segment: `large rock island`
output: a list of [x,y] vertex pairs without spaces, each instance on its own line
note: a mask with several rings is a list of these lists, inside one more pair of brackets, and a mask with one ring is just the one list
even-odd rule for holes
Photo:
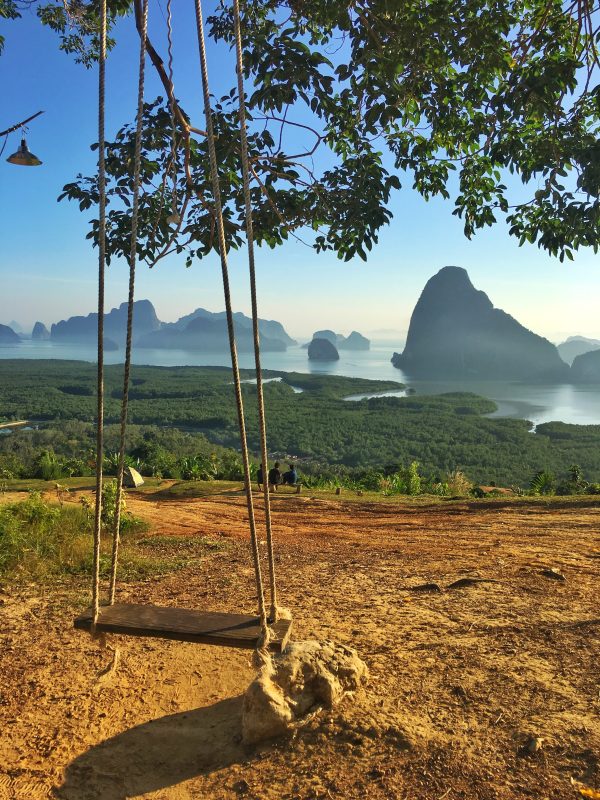
[[332,361],[339,360],[339,354],[334,344],[329,339],[323,338],[314,338],[310,343],[308,347],[308,356],[309,360],[322,361]]
[[394,353],[392,364],[412,376],[427,378],[508,380],[540,380],[557,381],[568,380],[569,368],[561,359],[557,349],[550,341],[531,332],[502,310],[495,308],[484,292],[476,290],[464,269],[452,265],[442,269],[428,281],[416,305],[411,318],[406,344],[402,354]]
[[[313,341],[316,339],[324,339],[329,341],[338,349],[343,349],[353,351],[365,351],[370,349],[370,340],[365,337],[356,331],[352,331],[348,337],[328,329],[313,332]],[[306,348],[310,347],[310,341],[301,347]]]
[[46,327],[41,321],[37,321],[34,326],[32,330],[31,339],[35,341],[44,341],[50,339],[50,333]]
[[[158,348],[228,352],[229,346],[225,312],[212,312],[199,308],[174,322],[168,323],[160,321],[150,300],[139,300],[134,303],[133,324],[133,345],[138,348]],[[53,341],[86,344],[96,343],[97,334],[97,313],[92,313],[85,316],[75,316],[52,325],[50,337]],[[104,316],[105,348],[115,350],[125,346],[127,315],[127,304],[123,303]],[[264,351],[285,351],[288,345],[297,344],[286,332],[280,322],[260,319],[259,324],[261,346]],[[242,352],[253,351],[252,319],[239,312],[233,315],[238,349]]]
[[4,325],[0,324],[0,345],[11,344],[17,344],[20,342],[20,338],[14,331],[11,327]]
[[350,335],[340,341],[338,345],[339,349],[354,351],[368,351],[370,348],[370,340],[358,332],[353,330]]
[[[225,312],[212,312],[199,308],[193,312],[182,317],[174,323],[162,323],[159,329],[148,333],[138,338],[135,343],[138,348],[159,348],[193,350],[204,350],[210,352],[226,352],[229,348],[227,324]],[[260,344],[263,351],[284,352],[289,345],[297,343],[286,332],[278,321],[259,319]],[[252,319],[237,311],[234,315],[234,323],[237,347],[240,352],[252,352],[254,346],[252,324]]]
[[600,383],[600,348],[580,355],[575,358],[571,367],[571,382],[575,384],[584,383]]
[[[98,317],[97,313],[91,313],[86,316],[75,316],[52,325],[50,335],[51,340],[55,341],[85,344],[95,343],[97,339],[97,333]],[[127,303],[123,303],[117,308],[104,315],[105,347],[114,350],[125,346],[127,318]],[[139,300],[134,303],[133,320],[133,336],[134,340],[141,335],[160,328],[161,324],[151,302],[147,300]]]

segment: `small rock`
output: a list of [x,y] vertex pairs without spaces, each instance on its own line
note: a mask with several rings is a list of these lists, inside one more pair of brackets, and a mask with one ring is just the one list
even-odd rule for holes
[[543,570],[541,574],[548,578],[561,581],[567,581],[564,575],[561,571],[556,568],[548,568]]
[[542,749],[544,740],[543,737],[539,737],[535,736],[530,738],[527,743],[526,749],[529,753],[534,754],[538,752]]
[[458,580],[450,584],[447,588],[450,589],[465,588],[486,582],[497,582],[493,579],[489,579],[476,577],[466,577]]
[[442,589],[439,584],[433,582],[425,583],[410,587],[409,588],[410,591],[421,592],[426,592],[441,593]]
[[232,788],[240,794],[244,794],[249,791],[250,787],[247,781],[243,779],[241,779],[234,784]]
[[312,712],[324,707],[331,709],[348,693],[357,690],[368,678],[368,670],[355,651],[335,642],[313,640],[291,643],[283,654],[272,658],[272,663],[264,667],[259,676],[249,687],[244,697],[242,724],[243,741],[248,745],[292,731],[309,718]]

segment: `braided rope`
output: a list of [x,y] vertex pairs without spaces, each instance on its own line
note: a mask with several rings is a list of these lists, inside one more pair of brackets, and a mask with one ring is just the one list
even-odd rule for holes
[[[172,137],[171,140],[171,161],[173,188],[171,211],[174,218],[177,214],[178,207],[177,186],[177,140],[176,115],[174,90],[169,95],[169,106],[171,118]],[[170,86],[173,87],[173,51],[172,28],[172,5],[171,0],[167,0],[167,30],[168,52],[168,77]]]
[[258,649],[266,649],[270,634],[268,626],[264,595],[253,502],[242,393],[235,337],[230,291],[226,246],[213,123],[210,96],[201,0],[195,0],[197,30],[207,131],[207,141],[210,163],[211,180],[213,189],[219,247],[230,349],[244,472],[244,479],[257,593],[262,640]]
[[254,347],[261,454],[263,469],[263,489],[265,510],[271,602],[270,619],[275,622],[278,618],[277,599],[269,487],[268,482],[268,454],[261,360],[255,264],[253,223],[250,187],[250,172],[248,152],[241,29],[240,19],[239,0],[233,0],[233,10],[236,46],[237,75],[242,166],[245,207],[247,243],[251,294]]
[[107,20],[107,0],[100,0],[101,18],[99,68],[98,145],[98,181],[99,203],[98,242],[99,255],[98,262],[98,333],[97,402],[96,457],[96,488],[94,526],[92,601],[92,611],[93,615],[92,634],[94,634],[99,611],[100,557],[104,439],[103,435],[104,417],[104,351],[103,347],[104,327],[104,293],[106,254],[106,183],[105,160],[105,79]]
[[113,605],[115,597],[120,535],[121,508],[126,447],[126,439],[131,361],[136,262],[137,258],[137,243],[141,166],[141,151],[143,128],[144,94],[146,47],[146,37],[148,22],[148,0],[144,0],[142,15],[142,33],[140,41],[136,129],[134,151],[133,190],[131,243],[129,261],[129,284],[126,344],[122,401],[120,423],[120,439],[117,475],[116,503],[113,524],[112,559],[109,592],[109,603]]

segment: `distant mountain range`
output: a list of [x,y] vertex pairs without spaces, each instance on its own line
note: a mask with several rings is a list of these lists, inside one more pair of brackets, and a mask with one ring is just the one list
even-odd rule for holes
[[357,331],[352,331],[350,335],[346,337],[341,334],[336,333],[332,330],[326,329],[324,330],[314,331],[312,341],[301,346],[304,348],[309,348],[312,342],[319,339],[324,339],[333,344],[336,349],[340,349],[352,351],[366,351],[370,349],[370,340],[365,337]]
[[[148,299],[134,302],[133,327],[133,343],[136,348],[162,348],[213,351],[228,350],[229,346],[225,311],[215,313],[199,308],[172,323],[166,323],[159,320],[153,305]],[[33,340],[47,340],[80,344],[96,343],[98,314],[91,313],[86,316],[74,316],[52,325],[49,332],[42,322],[35,323],[31,336]],[[106,350],[116,350],[125,348],[127,317],[127,303],[123,304],[104,315],[104,346]],[[285,351],[287,347],[297,344],[278,321],[260,319],[259,326],[262,349],[266,351]],[[240,352],[247,352],[253,349],[252,319],[241,313],[234,313],[237,346]],[[18,343],[21,339],[10,326],[0,326],[0,343]]]
[[566,363],[571,364],[577,356],[596,350],[600,349],[600,340],[592,339],[581,336],[572,336],[562,343],[558,345],[557,349],[561,357]]
[[391,362],[411,376],[445,379],[534,380],[553,381],[568,381],[570,368],[561,358],[555,345],[527,329],[505,312],[494,307],[487,295],[473,286],[465,269],[453,266],[443,268],[427,282],[412,314],[405,348],[402,354],[395,353]]
[[[600,383],[600,340],[577,336],[570,337],[558,346],[529,330],[504,311],[494,307],[487,295],[473,286],[466,270],[454,265],[443,268],[427,282],[413,311],[405,347],[402,353],[394,353],[392,363],[406,373],[408,377],[459,380],[513,380],[547,382]],[[138,300],[134,308],[134,347],[139,348],[174,349],[219,352],[227,351],[229,347],[225,312],[212,312],[199,308],[171,323],[160,321],[150,300]],[[37,321],[31,334],[32,339],[95,345],[97,333],[97,313],[75,316],[52,325],[49,331],[43,323]],[[338,350],[369,350],[370,340],[354,331],[347,337],[328,329],[314,332],[312,341],[305,345],[310,360],[334,360],[339,358]],[[128,306],[124,303],[104,315],[105,350],[124,349]],[[297,343],[285,330],[281,322],[261,319],[259,323],[262,350],[280,353]],[[239,352],[250,352],[253,348],[252,320],[240,312],[233,315]],[[13,329],[14,324],[0,326],[0,345],[18,345],[24,337]]]
[[[210,312],[204,309],[198,308],[192,313],[182,317],[174,323],[161,323],[159,328],[142,334],[136,341],[136,346],[143,348],[198,349],[210,351],[220,351],[227,350],[229,346],[226,317],[225,312]],[[276,321],[259,319],[260,347],[265,351],[285,351],[288,346],[297,344],[295,340],[289,336],[281,324]],[[237,347],[240,352],[249,352],[253,350],[253,342],[252,319],[237,311],[234,315]]]

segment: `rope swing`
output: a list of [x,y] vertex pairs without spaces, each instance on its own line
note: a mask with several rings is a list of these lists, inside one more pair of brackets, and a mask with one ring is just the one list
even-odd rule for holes
[[[250,188],[250,170],[249,166],[243,72],[242,42],[239,4],[238,0],[233,0],[233,8],[236,48],[236,58],[240,130],[241,156],[245,209],[247,242],[251,295],[253,332],[260,441],[263,470],[267,470],[268,457],[264,400],[261,363],[260,358],[260,340],[254,252],[254,240],[252,210]],[[263,479],[263,488],[270,582],[271,603],[270,618],[273,622],[278,620],[277,596],[272,531],[269,487],[268,481]]]
[[93,619],[92,633],[94,633],[99,614],[100,557],[104,442],[103,438],[104,418],[104,353],[103,349],[104,321],[106,246],[106,183],[105,160],[105,76],[107,25],[107,0],[101,0],[100,9],[99,95],[98,116],[98,181],[99,203],[98,242],[99,257],[98,262],[98,318],[97,333],[98,337],[97,392],[96,464],[93,565],[92,608]]
[[[75,627],[96,632],[122,633],[242,647],[255,647],[264,662],[268,649],[284,650],[291,630],[291,619],[281,619],[278,611],[270,501],[268,482],[263,480],[270,591],[270,611],[267,615],[251,482],[250,462],[230,289],[226,242],[210,93],[201,0],[194,0],[208,150],[231,361],[243,466],[244,482],[259,618],[237,614],[224,614],[148,605],[115,604],[130,380],[138,225],[140,200],[145,70],[149,0],[144,0],[138,27],[140,42],[137,106],[133,172],[132,227],[129,259],[129,287],[126,344],[120,424],[120,436],[115,515],[113,521],[111,570],[107,606],[99,606],[102,503],[104,399],[104,360],[103,344],[106,247],[105,92],[107,17],[106,0],[101,0],[101,20],[99,65],[98,170],[99,210],[98,243],[99,249],[98,312],[98,383],[96,484],[92,602],[91,610],[75,619]],[[242,41],[239,0],[233,0],[233,11],[239,108],[240,143],[251,298],[261,456],[264,470],[268,460],[266,425],[262,375],[252,213],[243,70]],[[170,93],[169,97],[173,141],[169,169],[173,174],[172,217],[177,213],[175,98],[173,92],[171,4],[169,0],[167,12]],[[178,222],[185,212],[185,203]]]
[[143,0],[142,27],[143,34],[140,38],[140,47],[136,128],[134,151],[134,165],[131,240],[129,262],[129,285],[127,315],[126,345],[120,427],[120,440],[114,520],[110,584],[109,591],[109,603],[113,605],[115,597],[120,531],[121,509],[126,448],[126,435],[130,378],[136,265],[141,163],[141,148],[143,128],[143,116],[146,46],[146,39],[148,20],[148,0]]
[[262,579],[253,502],[243,402],[231,302],[226,245],[215,143],[213,120],[211,107],[201,0],[195,0],[196,18],[207,133],[207,142],[209,155],[211,179],[216,216],[219,248],[229,341],[241,444],[245,487],[253,558],[261,628],[265,647],[268,643],[269,634]]

